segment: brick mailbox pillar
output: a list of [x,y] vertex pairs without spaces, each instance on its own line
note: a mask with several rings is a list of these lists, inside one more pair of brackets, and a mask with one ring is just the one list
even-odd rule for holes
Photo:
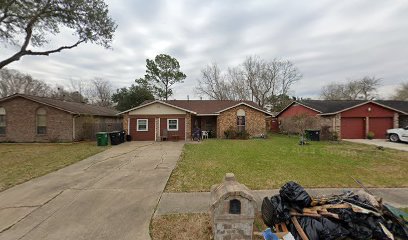
[[211,205],[210,210],[214,239],[215,240],[252,240],[254,218],[257,208],[255,199],[246,186],[237,182],[233,173],[227,173],[222,184],[211,186]]

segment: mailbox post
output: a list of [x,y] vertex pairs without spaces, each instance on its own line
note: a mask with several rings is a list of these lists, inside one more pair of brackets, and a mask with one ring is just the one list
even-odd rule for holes
[[210,210],[214,239],[215,240],[252,240],[253,226],[255,215],[257,210],[256,201],[248,188],[244,185],[237,182],[233,173],[227,173],[223,182],[219,185],[212,186],[211,191],[211,205]]

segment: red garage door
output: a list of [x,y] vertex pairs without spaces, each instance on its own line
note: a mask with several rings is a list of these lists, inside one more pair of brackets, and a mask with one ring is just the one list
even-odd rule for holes
[[356,118],[346,117],[345,118],[341,118],[341,138],[344,139],[361,139],[365,138],[365,118],[360,117]]
[[375,132],[374,133],[374,138],[385,139],[386,137],[386,130],[389,129],[393,128],[393,118],[387,117],[379,117],[373,118],[375,117],[370,117],[369,120],[369,131]]

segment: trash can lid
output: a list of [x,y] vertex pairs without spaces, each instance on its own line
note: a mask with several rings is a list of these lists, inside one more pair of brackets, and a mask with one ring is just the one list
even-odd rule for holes
[[97,134],[107,134],[107,132],[97,132]]

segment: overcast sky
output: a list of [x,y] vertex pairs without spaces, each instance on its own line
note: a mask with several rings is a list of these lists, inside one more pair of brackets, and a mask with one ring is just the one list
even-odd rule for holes
[[[69,85],[69,79],[89,79],[100,77],[110,80],[116,88],[130,85],[137,78],[145,75],[145,58],[154,58],[157,54],[166,53],[178,59],[182,70],[187,76],[185,82],[176,86],[174,90],[176,99],[199,98],[193,92],[200,74],[200,69],[210,62],[217,62],[222,69],[242,63],[246,56],[257,55],[266,60],[277,58],[289,60],[295,64],[303,75],[303,79],[292,88],[292,94],[299,97],[318,97],[321,87],[330,82],[343,82],[350,78],[358,78],[367,75],[384,79],[379,94],[387,98],[401,82],[408,80],[408,1],[403,0],[386,1],[382,0],[314,1],[283,0],[279,1],[263,0],[256,1],[220,0],[209,1],[197,0],[180,1],[176,0],[161,1],[149,0],[108,0],[110,14],[118,25],[111,51],[97,45],[85,44],[79,47],[46,57],[38,56],[26,56],[20,61],[7,66],[30,74],[51,84]],[[53,39],[51,46],[72,44],[75,40],[68,31],[63,31]],[[15,50],[10,46],[5,49],[2,45],[0,53],[1,60],[10,55]]]

